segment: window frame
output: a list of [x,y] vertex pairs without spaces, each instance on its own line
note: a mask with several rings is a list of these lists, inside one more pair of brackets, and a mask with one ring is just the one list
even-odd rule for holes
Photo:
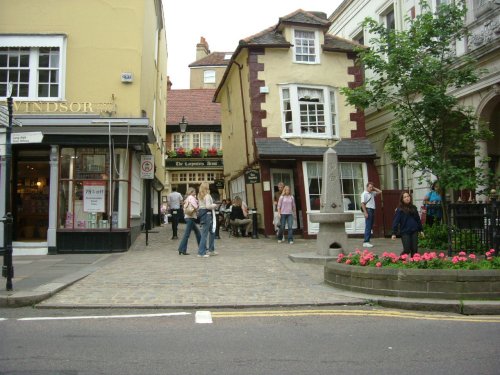
[[[210,148],[214,147],[217,149],[222,149],[222,137],[221,133],[217,132],[191,132],[183,133],[179,132],[177,133],[173,133],[171,139],[171,149],[174,150],[180,147],[187,149],[191,149],[197,147],[203,148]],[[205,139],[208,134],[210,138],[210,145],[207,147]]]
[[[292,34],[293,54],[293,62],[300,64],[321,64],[320,53],[319,32],[318,30],[306,28],[292,28]],[[307,32],[314,33],[314,54],[297,54],[297,48],[304,47],[297,39],[296,32]],[[297,59],[297,56],[304,56],[314,56],[314,61],[302,61]]]
[[216,71],[211,69],[212,70],[204,70],[203,73],[203,82],[206,84],[212,84],[216,83]]
[[[0,47],[9,48],[29,48],[29,83],[28,96],[15,96],[16,99],[26,101],[60,101],[65,99],[65,79],[66,57],[66,44],[67,40],[65,35],[56,34],[54,35],[4,35],[0,36]],[[59,48],[59,60],[57,65],[58,77],[58,95],[54,97],[43,97],[38,95],[40,83],[39,80],[39,71],[44,70],[39,66],[40,48]],[[2,98],[6,97],[0,96]]]
[[[338,139],[339,130],[338,111],[338,89],[330,86],[326,86],[295,84],[280,85],[280,98],[282,129],[282,137],[285,138],[299,137],[304,138],[327,139]],[[301,89],[316,90],[321,90],[323,97],[323,112],[325,132],[321,133],[302,132],[303,124],[301,120],[301,103],[308,103],[299,101],[299,92]],[[292,132],[287,132],[288,125],[291,125]],[[291,122],[286,116],[291,112]],[[289,101],[290,109],[286,105]],[[286,98],[286,92],[290,95]]]

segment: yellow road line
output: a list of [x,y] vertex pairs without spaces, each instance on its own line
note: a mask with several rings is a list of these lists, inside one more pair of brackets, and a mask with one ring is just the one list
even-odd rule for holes
[[478,316],[456,316],[440,314],[431,314],[411,312],[390,311],[374,310],[376,311],[356,310],[272,310],[268,311],[226,311],[212,312],[212,318],[233,318],[238,317],[242,318],[257,317],[286,317],[309,316],[355,316],[392,317],[406,319],[429,320],[441,320],[465,322],[500,323],[500,316],[476,317]]

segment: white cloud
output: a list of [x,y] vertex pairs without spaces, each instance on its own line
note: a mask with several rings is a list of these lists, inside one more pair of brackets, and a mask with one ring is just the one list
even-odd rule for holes
[[168,74],[173,84],[172,89],[189,89],[189,70],[188,65],[196,60],[196,46],[202,36],[207,40],[211,52],[219,52],[234,51],[237,47],[239,40],[257,33],[277,23],[279,18],[300,9],[308,11],[320,11],[326,13],[327,17],[339,6],[342,0],[257,0],[245,2],[239,2],[232,0],[207,1],[163,0],[166,24],[168,57]]

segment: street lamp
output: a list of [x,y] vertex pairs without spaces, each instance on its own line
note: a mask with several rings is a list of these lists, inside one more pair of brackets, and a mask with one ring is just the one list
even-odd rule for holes
[[12,280],[14,275],[14,270],[12,260],[12,255],[13,251],[12,246],[12,229],[13,217],[11,211],[11,172],[12,150],[11,140],[13,116],[12,82],[9,82],[7,88],[8,125],[6,128],[5,137],[6,150],[5,157],[5,216],[2,220],[4,223],[4,252],[2,272],[2,276],[6,278],[6,290],[9,291],[13,290]]
[[181,133],[185,133],[187,128],[188,123],[186,119],[185,120],[185,116],[183,116],[181,122],[179,124],[180,129]]

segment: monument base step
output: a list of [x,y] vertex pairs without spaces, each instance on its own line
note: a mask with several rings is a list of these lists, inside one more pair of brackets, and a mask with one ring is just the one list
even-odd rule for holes
[[310,263],[317,264],[326,265],[327,262],[332,261],[336,261],[337,256],[329,255],[320,255],[315,252],[310,252],[306,253],[289,254],[288,256],[291,261],[299,263]]

